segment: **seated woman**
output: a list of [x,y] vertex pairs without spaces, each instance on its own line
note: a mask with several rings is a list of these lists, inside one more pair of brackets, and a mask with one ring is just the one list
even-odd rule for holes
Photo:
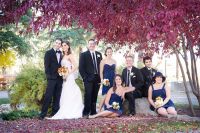
[[165,85],[164,80],[165,82],[165,78],[166,79],[161,72],[156,72],[152,79],[153,85],[149,87],[148,94],[148,100],[150,104],[150,109],[154,111],[154,110],[159,114],[162,116],[168,116],[169,114],[173,115],[177,115],[174,104],[170,98],[170,90],[169,86]]
[[123,87],[122,84],[122,79],[121,75],[117,74],[116,75],[114,78],[113,87],[109,89],[108,93],[107,94],[105,99],[105,103],[106,107],[104,111],[100,112],[97,114],[90,116],[89,117],[89,118],[104,117],[117,117],[121,115],[122,115],[122,105],[124,98],[125,93],[132,91],[133,91],[134,88],[127,87]]

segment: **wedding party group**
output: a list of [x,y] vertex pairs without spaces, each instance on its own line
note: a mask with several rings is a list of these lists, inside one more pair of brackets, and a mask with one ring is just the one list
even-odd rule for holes
[[[152,61],[151,57],[147,56],[142,59],[145,66],[141,69],[139,69],[133,65],[134,60],[132,56],[127,55],[124,60],[126,65],[120,75],[116,71],[117,64],[116,61],[112,56],[113,54],[113,50],[110,46],[105,49],[104,58],[100,52],[96,51],[97,44],[94,39],[89,39],[87,46],[87,51],[80,53],[79,64],[77,62],[68,41],[63,41],[59,38],[56,38],[52,48],[45,53],[44,60],[45,72],[47,80],[47,87],[46,89],[39,119],[76,119],[80,118],[115,117],[120,117],[123,113],[123,101],[128,100],[129,116],[133,116],[136,114],[135,103],[135,99],[138,98],[147,97],[150,105],[148,108],[162,116],[167,116],[168,114],[177,115],[174,104],[170,98],[170,87],[165,83],[166,78],[162,73],[152,68]],[[75,81],[78,72],[80,73],[84,86],[84,97],[82,98],[81,90]],[[99,90],[101,90],[102,97],[97,112],[97,99]],[[52,106],[52,112],[50,117],[46,117],[49,106]]]

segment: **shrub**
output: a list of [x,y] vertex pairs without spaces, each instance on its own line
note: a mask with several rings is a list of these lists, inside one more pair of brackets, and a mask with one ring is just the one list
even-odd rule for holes
[[[30,66],[25,66],[17,76],[11,87],[10,92],[11,101],[11,105],[12,107],[16,107],[21,104],[24,105],[26,110],[33,110],[40,111],[41,106],[42,104],[43,96],[45,92],[47,83],[47,79],[46,81],[44,70],[42,70],[36,67],[32,66],[28,65]],[[84,89],[82,80],[80,76],[76,79],[76,82],[80,88],[83,95],[84,92]]]
[[4,120],[14,120],[22,118],[33,118],[37,116],[38,116],[39,112],[35,111],[29,111],[20,110],[16,111],[13,111],[8,113],[4,113],[0,114],[0,118],[2,118]]
[[83,95],[84,91],[84,85],[81,77],[79,75],[78,78],[77,77],[76,82],[80,89]]
[[0,105],[5,104],[9,104],[10,103],[10,99],[8,98],[0,98]]
[[117,68],[116,73],[121,75],[123,70],[125,67],[125,65],[121,65],[116,68],[116,70]]
[[15,107],[21,103],[25,105],[25,109],[28,110],[40,110],[40,108],[42,101],[43,95],[45,91],[46,87],[46,80],[44,70],[42,70],[39,68],[32,66],[25,66],[17,76],[10,89],[11,104],[14,108]]

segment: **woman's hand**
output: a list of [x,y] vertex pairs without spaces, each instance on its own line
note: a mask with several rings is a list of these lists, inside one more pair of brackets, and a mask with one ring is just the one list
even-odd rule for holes
[[163,105],[163,103],[159,103],[155,102],[154,103],[156,109],[162,107]]
[[107,108],[111,108],[113,106],[109,105],[106,105]]

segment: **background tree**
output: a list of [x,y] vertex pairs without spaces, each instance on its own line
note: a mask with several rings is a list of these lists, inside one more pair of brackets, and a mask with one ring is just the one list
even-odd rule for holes
[[9,67],[13,66],[15,62],[16,58],[16,54],[13,52],[15,51],[7,50],[1,54],[0,55],[0,66],[2,70],[2,74],[6,74],[6,68]]
[[28,53],[29,45],[27,43],[26,44],[24,40],[13,32],[11,31],[7,31],[6,29],[2,29],[2,31],[0,28],[0,52],[1,54],[7,50],[8,49],[12,49],[18,52],[19,55],[24,55]]

